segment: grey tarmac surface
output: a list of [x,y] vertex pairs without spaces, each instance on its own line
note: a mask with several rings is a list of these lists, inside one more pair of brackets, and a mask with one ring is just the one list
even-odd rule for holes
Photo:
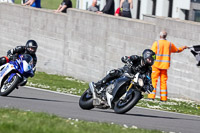
[[0,97],[0,107],[7,108],[17,108],[23,110],[28,110],[36,112],[46,112],[50,114],[54,114],[66,118],[70,118],[82,120],[113,123],[117,124],[131,126],[135,126],[139,128],[151,129],[155,129],[168,132],[185,133],[200,133],[200,117],[198,116],[188,115],[163,111],[154,110],[137,107],[135,107],[127,113],[122,115],[114,113],[114,111],[110,109],[106,110],[97,109],[87,110],[82,110],[79,106],[78,102],[80,97],[76,96],[56,93],[40,89],[36,89],[27,87],[21,87],[17,90],[14,90],[9,96],[5,97]]

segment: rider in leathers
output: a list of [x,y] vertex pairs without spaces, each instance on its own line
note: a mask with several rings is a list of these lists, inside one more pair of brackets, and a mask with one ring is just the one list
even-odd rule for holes
[[[124,74],[125,73],[127,73],[131,75],[135,75],[137,72],[141,72],[140,73],[148,76],[150,80],[152,71],[151,65],[152,66],[156,57],[155,53],[151,50],[149,49],[145,49],[142,54],[142,56],[133,55],[129,57],[125,56],[121,58],[122,62],[125,63],[125,66],[121,68],[117,69],[114,69],[110,71],[109,72],[103,79],[94,84],[94,85],[98,92],[104,85],[110,81],[118,78]],[[146,91],[147,90],[153,91],[153,87],[151,83],[151,79],[150,82],[145,87]]]
[[36,42],[37,41],[32,40],[28,40],[25,46],[17,46],[16,48],[12,49],[7,52],[7,56],[0,57],[0,66],[5,64],[9,62],[10,60],[14,60],[17,59],[18,55],[21,54],[28,54],[32,56],[33,60],[33,64],[34,70],[37,62],[37,58],[35,53],[36,53],[38,46]]
[[[33,59],[33,72],[34,72],[32,76],[30,77],[33,77],[36,70],[36,66],[35,68],[37,62],[37,58],[35,53],[36,53],[38,46],[36,42],[37,41],[32,40],[28,40],[25,46],[17,46],[16,48],[12,49],[7,52],[7,56],[0,57],[0,66],[5,64],[12,60],[13,61],[17,59],[19,54],[27,54],[31,55],[31,56]],[[27,79],[25,77],[24,80],[23,84],[21,84],[21,86],[25,85],[27,83]]]

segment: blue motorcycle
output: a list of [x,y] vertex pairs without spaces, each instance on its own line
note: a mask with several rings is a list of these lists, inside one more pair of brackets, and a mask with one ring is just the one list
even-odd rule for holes
[[18,58],[13,61],[9,61],[9,62],[1,66],[0,67],[0,96],[6,96],[10,94],[15,88],[18,88],[18,86],[21,86],[26,84],[28,77],[32,77],[34,76],[33,65],[33,58],[28,54],[22,54],[24,55],[19,55]]

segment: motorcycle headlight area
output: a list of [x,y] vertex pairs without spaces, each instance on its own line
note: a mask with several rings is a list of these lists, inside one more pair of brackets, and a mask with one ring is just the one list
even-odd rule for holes
[[25,61],[23,61],[23,68],[25,72],[27,72],[33,68]]
[[139,86],[143,87],[144,85],[143,79],[139,78],[138,77],[138,82]]

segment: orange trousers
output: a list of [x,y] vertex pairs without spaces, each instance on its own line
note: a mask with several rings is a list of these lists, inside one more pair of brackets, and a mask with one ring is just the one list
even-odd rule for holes
[[148,94],[148,98],[153,99],[155,99],[156,93],[156,89],[159,76],[160,78],[160,100],[163,101],[167,101],[167,80],[168,78],[167,73],[167,69],[159,69],[155,67],[152,67],[152,74],[151,76],[152,80],[152,84],[154,88],[154,89],[151,94]]

